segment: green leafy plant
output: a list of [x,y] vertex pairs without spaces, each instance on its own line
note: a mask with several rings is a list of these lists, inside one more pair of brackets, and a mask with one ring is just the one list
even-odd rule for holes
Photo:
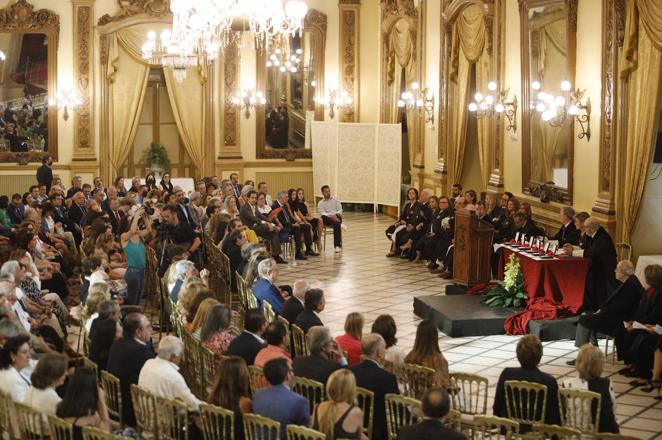
[[148,148],[143,151],[142,162],[147,165],[151,167],[156,167],[167,171],[170,167],[170,160],[166,149],[160,142],[153,141]]
[[498,285],[489,291],[481,302],[491,307],[513,307],[518,308],[525,305],[528,296],[525,290],[525,285],[519,259],[515,253],[510,255],[509,261],[506,265],[504,273],[504,279],[497,282]]

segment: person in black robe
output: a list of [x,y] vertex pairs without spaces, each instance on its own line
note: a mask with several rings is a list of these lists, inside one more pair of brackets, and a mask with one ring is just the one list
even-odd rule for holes
[[[391,248],[388,257],[394,257],[399,255],[404,249],[400,249],[407,241],[410,235],[419,224],[425,222],[425,217],[422,204],[418,200],[419,196],[418,191],[414,188],[410,188],[407,192],[407,202],[403,208],[398,220],[384,232],[391,242]],[[405,227],[400,229],[395,233],[396,229],[401,226]]]
[[558,241],[558,246],[562,247],[567,244],[575,245],[579,245],[580,239],[580,231],[576,228],[575,221],[575,212],[573,208],[569,207],[563,207],[561,210],[561,222],[562,226],[558,232],[549,239]]

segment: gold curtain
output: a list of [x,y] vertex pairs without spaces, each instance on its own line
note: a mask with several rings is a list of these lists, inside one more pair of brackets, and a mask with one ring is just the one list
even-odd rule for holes
[[197,169],[198,173],[202,173],[205,160],[204,132],[206,112],[204,87],[205,77],[195,68],[188,68],[186,79],[180,83],[175,80],[172,69],[164,68],[166,87],[178,130],[188,154]]
[[[467,108],[470,85],[471,64],[477,63],[476,74],[477,81],[484,81],[489,71],[489,61],[487,55],[483,55],[486,38],[486,32],[482,9],[473,4],[464,9],[455,21],[452,32],[450,74],[451,80],[456,84],[450,106],[452,112],[449,116],[450,124],[448,141],[450,145],[448,178],[450,183],[455,183],[459,181],[462,175],[466,138],[468,114]],[[478,124],[478,134],[481,169],[481,174],[486,183],[490,172],[488,168],[489,158],[487,154],[488,146],[486,141],[488,129],[485,121]]]
[[[489,118],[479,118],[477,121],[477,134],[480,168],[483,188],[487,187],[492,170],[490,168],[490,155],[489,134],[491,124]],[[489,67],[490,57],[486,51],[484,51],[476,64],[476,85],[486,85],[491,80]]]
[[659,0],[634,0],[629,3],[626,24],[621,76],[628,81],[626,134],[625,135],[625,163],[619,216],[624,221],[619,233],[621,241],[628,242],[636,224],[649,172],[658,124],[658,106],[660,90],[660,76],[662,72],[662,10],[659,6]]

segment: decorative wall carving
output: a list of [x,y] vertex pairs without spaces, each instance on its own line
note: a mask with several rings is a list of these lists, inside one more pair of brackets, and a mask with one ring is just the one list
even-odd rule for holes
[[341,82],[340,89],[348,92],[353,99],[353,102],[349,109],[341,112],[341,122],[354,122],[358,121],[359,103],[359,43],[359,18],[360,0],[346,0],[339,3],[340,14],[341,18],[340,40]]
[[117,0],[120,10],[116,15],[112,16],[106,14],[101,17],[98,22],[99,25],[104,25],[111,22],[121,20],[133,16],[143,14],[153,17],[160,17],[170,15],[170,0]]
[[92,144],[93,134],[93,121],[91,111],[93,96],[91,58],[93,39],[91,19],[93,15],[93,8],[94,0],[75,0],[73,4],[74,15],[75,19],[74,26],[74,40],[75,56],[74,83],[77,88],[81,103],[74,114],[74,159],[91,160],[95,159],[94,145]]
[[4,9],[0,10],[0,27],[6,31],[10,30],[24,32],[43,32],[45,27],[46,28],[59,33],[59,16],[51,10],[41,9],[34,11],[34,6],[30,4],[25,0],[18,0],[16,3]]
[[[236,42],[225,49],[223,62],[224,70],[223,80],[224,82],[224,103],[229,103],[232,96],[238,94],[238,84],[239,52]],[[229,105],[224,105],[223,141],[225,146],[239,146],[239,134],[238,130],[239,126],[238,110],[235,106]]]

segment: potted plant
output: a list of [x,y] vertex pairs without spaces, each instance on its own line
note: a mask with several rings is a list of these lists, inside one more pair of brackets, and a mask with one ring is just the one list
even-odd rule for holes
[[170,160],[166,149],[160,142],[153,141],[148,148],[143,151],[142,162],[149,166],[150,171],[154,173],[157,178],[159,178],[162,172],[170,169]]

